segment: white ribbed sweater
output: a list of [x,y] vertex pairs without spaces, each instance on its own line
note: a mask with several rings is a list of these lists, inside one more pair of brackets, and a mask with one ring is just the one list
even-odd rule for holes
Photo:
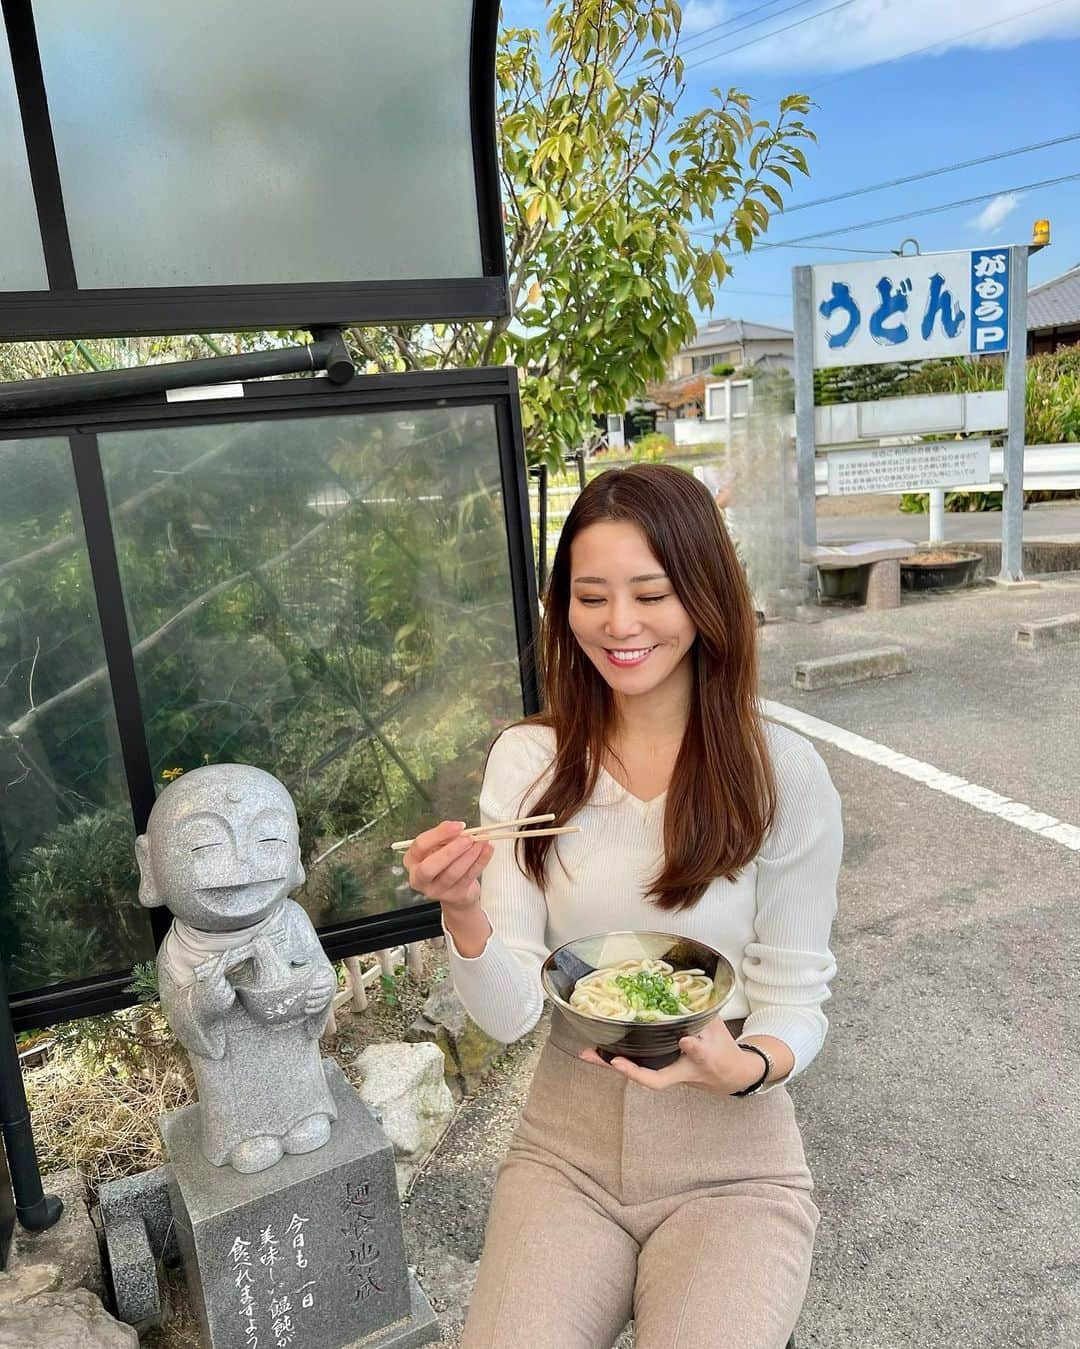
[[[741,871],[733,883],[717,878],[694,907],[679,913],[662,911],[643,897],[662,860],[665,793],[647,803],[633,796],[602,768],[592,799],[568,822],[581,825],[583,833],[559,837],[559,852],[570,878],[549,853],[547,895],[519,871],[512,846],[497,846],[481,881],[481,903],[494,929],[481,956],[462,957],[447,934],[450,969],[455,987],[473,1019],[494,1038],[509,1043],[535,1027],[544,1006],[538,969],[550,951],[576,937],[612,930],[657,929],[701,940],[724,953],[736,972],[736,988],[723,1010],[724,1019],[747,1017],[742,1036],[773,1035],[791,1047],[797,1074],[819,1051],[829,1024],[821,1009],[837,966],[829,947],[842,845],[840,802],[823,761],[807,740],[782,726],[766,722],[767,739],[776,779],[778,802],[774,823],[756,860]],[[539,726],[513,726],[501,734],[490,752],[479,802],[482,824],[525,816],[549,780],[554,752],[554,732]]]

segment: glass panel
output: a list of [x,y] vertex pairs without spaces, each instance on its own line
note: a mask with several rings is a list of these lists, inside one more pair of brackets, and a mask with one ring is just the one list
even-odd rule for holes
[[12,291],[46,289],[48,284],[22,128],[9,52],[6,42],[0,41],[0,198],[3,202],[3,247],[0,251],[0,290]]
[[145,4],[145,0],[35,0],[37,27],[79,284],[84,288],[299,283],[482,275],[468,97],[472,0],[325,0],[315,9],[286,0],[190,0],[181,5]]
[[17,991],[115,971],[153,956],[149,914],[138,905],[132,819],[120,757],[104,654],[67,439],[0,441],[0,943],[11,964],[11,984]]
[[732,417],[745,417],[749,408],[750,390],[749,384],[745,382],[740,382],[731,384]]
[[205,762],[251,762],[280,776],[297,799],[308,883],[300,899],[320,925],[419,903],[388,845],[445,818],[474,818],[485,753],[496,724],[521,715],[521,697],[494,409],[484,406],[117,432],[100,437],[152,759],[158,784]]

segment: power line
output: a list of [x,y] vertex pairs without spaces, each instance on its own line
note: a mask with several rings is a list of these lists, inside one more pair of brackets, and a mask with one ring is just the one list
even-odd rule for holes
[[[771,21],[795,10],[817,2],[817,0],[799,0],[772,14],[761,17],[761,10],[768,8],[780,0],[766,0],[766,4],[756,9],[742,10],[725,21],[701,32],[697,37],[717,28],[724,27],[738,19],[750,14],[757,14],[760,16],[724,33],[719,36],[693,46],[688,45],[679,49],[679,55],[694,55],[709,47],[725,41],[737,33],[765,22]],[[705,64],[698,62],[694,64]]]
[[839,201],[874,192],[969,168],[1074,141],[1080,138],[1080,131],[1048,140],[985,156],[951,164],[935,169],[856,189],[798,204],[785,209],[785,214]]
[[818,11],[795,22],[714,54],[704,60],[688,64],[684,69],[691,70],[715,60],[732,54],[825,16],[829,14],[848,7],[858,0],[840,0],[840,2],[826,9]]
[[[781,2],[781,0],[766,0],[762,5],[741,10],[724,20],[707,26],[688,36],[684,45],[680,38],[679,54],[688,55],[700,50],[705,46],[712,45],[713,39],[708,39],[704,43],[700,40],[710,33],[715,32],[737,20],[752,14],[759,14],[773,5]],[[811,0],[802,0],[802,3],[809,3]],[[776,18],[777,14],[769,17]]]
[[1080,171],[1053,178],[1002,189],[929,207],[920,208],[871,221],[831,228],[793,239],[757,245],[760,250],[805,243],[837,234],[892,224],[924,215],[929,215],[980,203],[1000,196],[1036,190],[1080,179]]
[[781,292],[750,290],[730,288],[725,284],[721,282],[722,286],[723,294],[735,294],[749,296],[779,298],[790,300],[792,295],[790,291]]
[[[829,251],[847,254],[856,253],[871,255],[877,257],[891,251],[888,247],[883,246],[878,248],[860,248],[852,246],[832,246],[815,243],[803,243],[795,241],[784,242],[776,241],[772,243],[757,245],[756,249],[769,248],[783,248],[812,249],[816,251]],[[739,259],[746,255],[736,254],[727,256]]]
[[[1070,142],[1080,139],[1080,131],[1048,140],[964,161],[957,162],[930,170],[846,191],[783,208],[785,217],[795,212],[837,202],[938,176]],[[695,234],[708,235],[716,231],[707,229],[696,229],[689,232]]]

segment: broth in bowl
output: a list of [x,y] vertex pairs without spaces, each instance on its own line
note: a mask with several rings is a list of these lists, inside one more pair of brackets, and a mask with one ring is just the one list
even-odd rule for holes
[[708,1009],[716,1000],[716,983],[701,969],[678,970],[665,960],[645,958],[624,960],[597,970],[577,980],[569,999],[570,1005],[580,1012],[613,1020],[628,1020],[640,1023],[674,1020]]

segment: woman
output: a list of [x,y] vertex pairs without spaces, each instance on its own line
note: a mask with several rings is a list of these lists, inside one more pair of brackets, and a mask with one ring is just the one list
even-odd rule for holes
[[489,752],[479,805],[483,824],[551,811],[583,832],[501,845],[461,837],[462,823],[446,821],[416,839],[405,858],[412,887],[441,903],[452,977],[469,1013],[491,1035],[509,1043],[534,1027],[543,1011],[539,967],[550,950],[575,937],[611,930],[658,929],[696,938],[725,953],[738,982],[723,1019],[681,1042],[678,1062],[655,1071],[616,1058],[609,1064],[578,1041],[557,1008],[518,1131],[498,1177],[479,1276],[461,1344],[467,1349],[607,1349],[632,1315],[638,1349],[782,1349],[796,1322],[807,1285],[818,1212],[786,1083],[812,1061],[828,1028],[821,1007],[836,966],[828,946],[842,843],[839,802],[822,760],[804,738],[762,719],[758,709],[755,622],[744,576],[708,488],[672,465],[640,465],[599,475],[582,492],[564,524],[547,591],[541,644],[546,710],[503,731]]

